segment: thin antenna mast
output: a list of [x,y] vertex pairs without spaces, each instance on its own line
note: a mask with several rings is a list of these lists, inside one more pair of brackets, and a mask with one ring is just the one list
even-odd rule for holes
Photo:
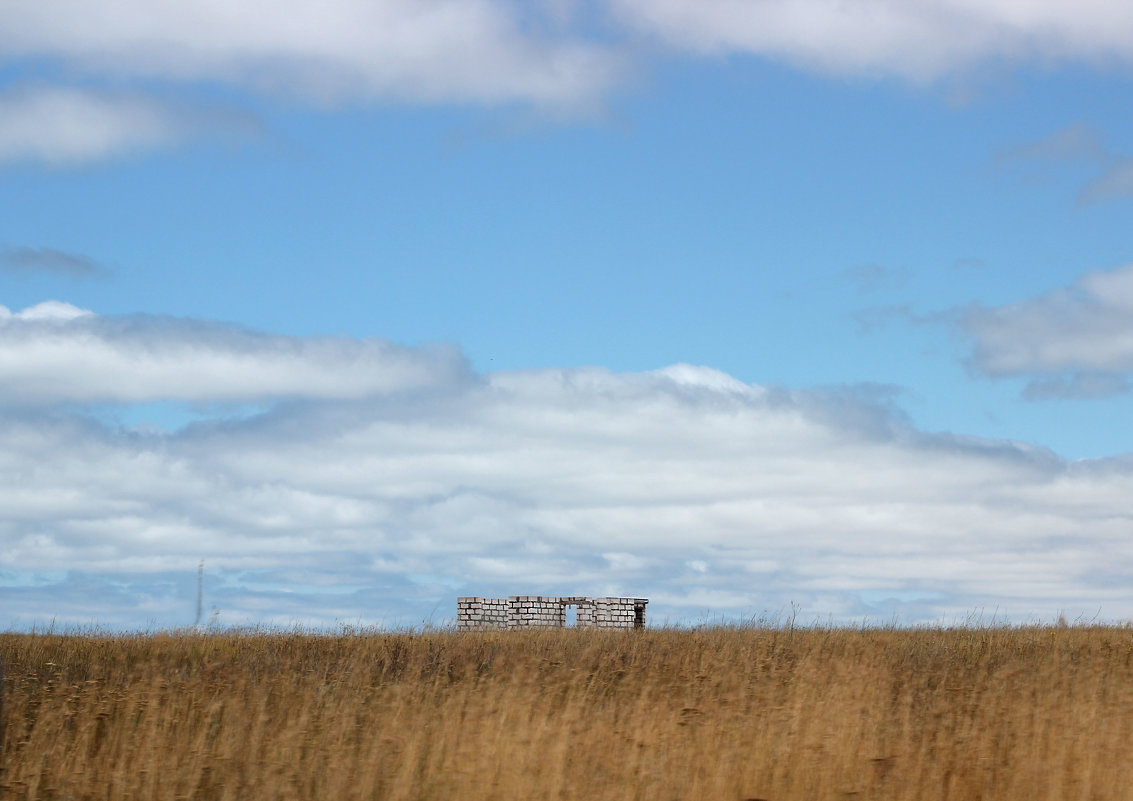
[[198,567],[197,596],[197,605],[196,616],[193,626],[197,627],[200,623],[203,612],[203,573],[204,559],[201,559]]

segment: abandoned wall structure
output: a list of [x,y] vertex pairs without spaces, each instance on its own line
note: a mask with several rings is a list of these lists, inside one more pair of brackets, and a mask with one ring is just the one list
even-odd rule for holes
[[619,629],[639,629],[645,627],[645,609],[648,599],[611,597],[593,598],[578,596],[512,596],[507,599],[496,599],[477,597],[461,597],[457,599],[457,630],[544,628],[566,627],[568,606],[576,609],[576,624],[578,628]]

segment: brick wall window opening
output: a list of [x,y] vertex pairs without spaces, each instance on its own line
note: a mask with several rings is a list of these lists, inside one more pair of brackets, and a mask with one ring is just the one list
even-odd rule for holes
[[575,604],[566,604],[564,607],[564,626],[570,628],[577,628],[578,624],[578,606]]

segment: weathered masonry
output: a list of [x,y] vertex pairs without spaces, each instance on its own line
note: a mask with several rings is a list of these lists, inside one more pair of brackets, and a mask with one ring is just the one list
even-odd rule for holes
[[644,628],[647,599],[614,597],[594,598],[575,596],[512,596],[506,599],[496,599],[476,597],[461,597],[457,599],[457,630],[516,629],[531,627],[544,628],[566,627],[570,617],[578,628],[617,629],[631,630]]

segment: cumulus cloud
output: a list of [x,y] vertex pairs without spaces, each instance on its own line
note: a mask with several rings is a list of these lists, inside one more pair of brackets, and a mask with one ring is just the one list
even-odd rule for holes
[[89,72],[191,80],[216,80],[297,92],[322,99],[370,95],[424,101],[574,103],[608,87],[621,68],[624,57],[611,47],[609,34],[654,36],[677,48],[699,52],[749,52],[831,72],[895,74],[920,80],[934,78],[988,59],[1036,58],[1046,60],[1127,61],[1133,53],[1133,10],[1121,0],[1091,0],[1071,6],[1051,0],[1021,4],[1007,0],[861,0],[852,4],[827,0],[614,0],[601,28],[572,26],[571,3],[560,0],[518,4],[509,0],[327,0],[317,6],[292,0],[242,3],[124,0],[95,9],[80,0],[48,0],[7,5],[0,10],[0,24],[6,33],[0,52],[11,58],[53,58]]
[[1071,5],[1050,0],[1022,3],[1005,0],[861,0],[851,3],[834,0],[768,0],[762,3],[736,0],[615,0],[614,5],[623,23],[657,37],[671,46],[701,53],[747,52],[830,73],[894,75],[918,81],[932,80],[987,60],[1077,60],[1093,63],[1128,62],[1133,56],[1133,8],[1119,0],[1092,0]]
[[70,68],[96,75],[214,81],[303,96],[320,101],[376,97],[408,101],[494,103],[517,101],[564,107],[583,101],[608,84],[620,61],[604,46],[570,39],[526,24],[519,4],[494,0],[329,0],[315,4],[293,0],[230,3],[219,0],[124,0],[96,6],[82,0],[45,0],[34,3],[8,3],[0,6],[0,57],[60,60]]
[[[1071,6],[1051,0],[1021,4],[1010,0],[860,0],[851,4],[834,0],[615,0],[597,12],[580,12],[574,0],[326,0],[317,4],[291,0],[226,3],[219,0],[122,0],[98,4],[76,0],[0,3],[0,63],[15,65],[21,74],[82,81],[82,87],[35,87],[0,96],[0,162],[26,159],[62,166],[178,144],[207,132],[245,136],[255,121],[237,114],[171,107],[165,100],[180,88],[210,86],[327,106],[355,102],[448,103],[498,107],[519,104],[555,114],[587,112],[637,68],[648,42],[663,43],[654,53],[749,53],[830,74],[896,75],[914,81],[933,81],[986,63],[1078,61],[1096,65],[1126,64],[1133,55],[1133,8],[1118,0],[1091,0]],[[1130,193],[1129,166],[1115,162],[1082,192],[1085,201]],[[161,95],[122,95],[91,88],[144,85]]]
[[974,341],[972,360],[977,370],[994,377],[1021,376],[1034,378],[1026,391],[1027,397],[1095,397],[1125,391],[1128,377],[1133,371],[1133,264],[1112,270],[1088,272],[1070,286],[1001,307],[990,308],[976,306],[966,311],[961,326]]
[[40,162],[53,166],[65,166],[116,157],[135,152],[169,146],[202,134],[246,135],[257,127],[250,115],[238,112],[178,107],[137,94],[120,94],[51,86],[17,88],[0,95],[0,163],[24,161]]
[[377,96],[411,101],[510,102],[569,105],[594,97],[618,77],[635,36],[652,36],[678,49],[700,53],[749,52],[828,72],[894,74],[918,80],[932,79],[986,60],[1023,59],[1125,62],[1133,53],[1133,11],[1122,0],[1091,0],[1071,6],[1051,0],[1023,3],[1006,0],[861,0],[852,4],[830,0],[614,0],[604,15],[588,14],[589,26],[574,25],[573,3],[556,0],[522,4],[509,0],[327,0],[317,5],[290,0],[228,4],[215,0],[121,0],[95,8],[81,0],[46,0],[36,3],[9,3],[0,9],[0,25],[6,32],[0,54],[9,58],[55,59],[88,73],[222,82],[292,92],[322,100]]
[[263,334],[220,323],[152,316],[104,317],[52,300],[15,313],[0,306],[0,404],[135,403],[164,400],[200,402],[252,401],[283,398],[358,398],[376,394],[443,387],[472,379],[463,356],[454,347],[408,348],[383,341],[328,337],[302,338]]
[[80,308],[69,303],[57,301],[45,301],[14,313],[5,306],[0,306],[0,323],[11,321],[29,321],[52,320],[65,321],[93,314],[92,312]]
[[[752,386],[709,368],[681,365],[646,373],[617,373],[595,368],[492,373],[473,381],[450,381],[445,362],[427,362],[437,378],[422,389],[283,404],[251,419],[198,423],[169,434],[107,427],[79,416],[16,407],[0,416],[0,590],[8,626],[48,620],[136,625],[192,622],[197,560],[207,559],[206,605],[216,604],[224,622],[415,623],[450,619],[457,594],[625,594],[650,596],[652,619],[693,622],[704,614],[732,618],[801,606],[805,614],[844,620],[956,621],[985,608],[1019,621],[1098,613],[1107,619],[1133,616],[1127,587],[1133,568],[1128,498],[1133,490],[1133,464],[1120,460],[1069,463],[1040,447],[916,431],[875,392],[808,392]],[[275,375],[276,350],[293,354],[292,370],[308,370],[302,358],[322,346],[279,338],[253,350],[245,369]],[[178,354],[177,337],[198,348],[210,338],[191,326],[173,326],[156,341]],[[225,327],[208,328],[214,340],[257,343]],[[102,318],[77,317],[59,324],[99,327]],[[115,361],[112,348],[90,356]],[[93,369],[83,381],[103,385]]]
[[[350,102],[456,103],[493,106],[523,104],[556,114],[575,114],[590,108],[625,69],[626,58],[609,45],[572,34],[569,10],[560,2],[521,4],[498,0],[330,0],[316,4],[299,1],[225,3],[214,0],[124,0],[96,6],[81,0],[46,0],[34,3],[0,3],[0,64],[18,65],[18,74],[82,82],[81,87],[40,84],[11,89],[0,95],[0,163],[31,161],[59,168],[174,146],[203,137],[245,138],[258,135],[261,126],[252,113],[169,101],[184,87],[218,86],[325,106]],[[117,90],[123,85],[146,86],[146,92]]]

